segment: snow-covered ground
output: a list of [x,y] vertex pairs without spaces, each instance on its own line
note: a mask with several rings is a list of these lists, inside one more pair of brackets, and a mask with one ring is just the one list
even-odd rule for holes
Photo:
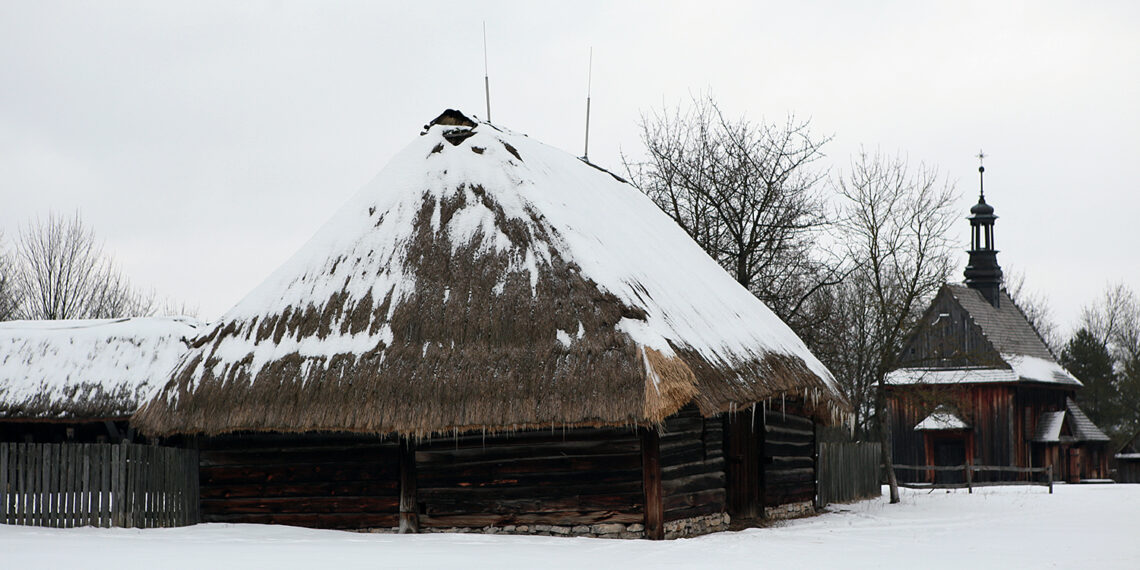
[[950,492],[904,491],[902,504],[891,506],[882,499],[832,507],[827,514],[774,527],[663,542],[489,535],[381,535],[257,525],[207,524],[178,529],[48,529],[0,525],[0,568],[100,568],[129,569],[276,568],[591,568],[740,568],[769,567],[833,568],[971,568],[1140,568],[1140,485],[1058,485],[1053,496],[1043,487],[1009,487]]

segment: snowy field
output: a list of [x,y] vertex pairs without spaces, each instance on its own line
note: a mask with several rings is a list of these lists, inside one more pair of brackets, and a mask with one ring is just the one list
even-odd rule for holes
[[1140,485],[1058,485],[1053,496],[1043,487],[1010,487],[948,492],[903,490],[903,504],[891,506],[882,499],[832,507],[829,513],[768,528],[723,533],[692,539],[662,542],[569,538],[469,535],[380,535],[259,525],[206,524],[182,529],[46,529],[0,525],[0,568],[196,569],[209,568],[591,568],[744,568],[767,567],[837,568],[1052,568],[1140,568]]

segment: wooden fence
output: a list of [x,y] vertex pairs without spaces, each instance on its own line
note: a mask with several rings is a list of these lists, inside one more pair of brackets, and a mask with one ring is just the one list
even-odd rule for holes
[[[925,465],[921,466],[903,465],[893,465],[894,469],[934,472],[958,472],[964,474],[965,482],[956,483],[899,483],[900,487],[925,489],[936,488],[967,488],[971,494],[974,487],[1013,485],[1034,485],[1047,486],[1051,495],[1053,491],[1053,466],[1030,468],[1003,466],[989,466],[966,464],[954,466],[941,466]],[[1007,481],[976,481],[974,476],[975,472],[1003,472],[1025,474],[1031,475],[1027,480]],[[1035,481],[1032,475],[1039,473],[1044,474],[1043,480]]]
[[846,502],[880,496],[881,463],[879,443],[825,443],[819,443],[819,500],[820,507],[831,503]]
[[0,443],[0,523],[56,527],[94,526],[105,527],[167,527],[193,524],[199,521],[198,472],[197,450],[171,448],[132,444],[50,444]]

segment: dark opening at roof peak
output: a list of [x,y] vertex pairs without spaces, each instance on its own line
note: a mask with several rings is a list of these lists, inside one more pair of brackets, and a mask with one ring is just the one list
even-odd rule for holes
[[473,120],[469,118],[459,111],[454,109],[447,109],[437,117],[424,126],[425,131],[432,126],[436,125],[453,126],[476,127],[477,123]]

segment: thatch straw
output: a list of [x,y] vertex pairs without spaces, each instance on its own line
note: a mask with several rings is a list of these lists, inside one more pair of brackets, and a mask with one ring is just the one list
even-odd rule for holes
[[[582,274],[582,270],[552,246],[549,257],[527,268],[520,261],[535,245],[560,243],[538,213],[528,210],[529,219],[507,216],[494,197],[479,186],[461,187],[441,198],[425,191],[408,237],[401,244],[402,270],[414,276],[415,288],[400,295],[382,291],[354,297],[349,293],[351,280],[362,278],[349,270],[343,290],[268,314],[220,322],[199,340],[163,391],[136,414],[132,421],[147,434],[163,436],[180,433],[218,434],[235,431],[397,433],[411,438],[475,430],[498,431],[555,426],[654,425],[692,401],[707,415],[786,395],[802,398],[819,417],[832,417],[845,409],[834,393],[800,358],[763,351],[734,363],[712,362],[680,342],[672,344],[673,355],[638,344],[617,325],[623,319],[647,319],[644,309],[625,303]],[[369,350],[309,358],[295,352],[256,366],[253,350],[243,358],[218,350],[228,338],[272,347],[289,340],[321,339],[339,335],[372,336],[377,344]],[[465,243],[454,243],[445,230],[451,217],[471,204],[492,212],[495,229],[509,238],[509,248],[486,247],[481,233]],[[328,274],[339,275],[338,266],[355,260],[337,257],[330,261]],[[369,208],[368,216],[385,216]]]

